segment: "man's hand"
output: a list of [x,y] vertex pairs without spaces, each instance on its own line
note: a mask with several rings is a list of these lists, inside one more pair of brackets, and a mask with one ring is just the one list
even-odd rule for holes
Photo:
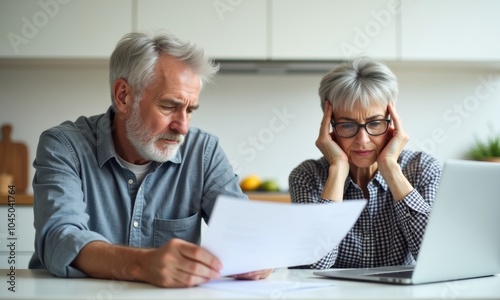
[[218,259],[202,247],[179,239],[172,239],[162,247],[157,249],[151,250],[149,255],[146,255],[147,259],[141,262],[141,269],[146,272],[146,281],[159,286],[166,287],[189,287],[198,285],[206,282],[212,279],[220,278],[220,270],[223,266]]
[[202,247],[179,239],[172,239],[161,248],[145,249],[114,245],[100,241],[90,242],[82,249],[71,265],[91,277],[98,278],[147,282],[162,287],[173,287],[178,288],[195,286],[220,277],[220,272],[222,265],[218,259]]

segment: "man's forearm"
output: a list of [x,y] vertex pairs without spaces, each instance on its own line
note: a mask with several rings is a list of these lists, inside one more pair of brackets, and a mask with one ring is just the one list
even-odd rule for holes
[[111,279],[135,281],[144,281],[144,275],[141,268],[140,259],[148,250],[114,245],[104,242],[96,241],[88,244],[83,248],[73,262],[72,265],[73,266],[89,276],[94,278]]

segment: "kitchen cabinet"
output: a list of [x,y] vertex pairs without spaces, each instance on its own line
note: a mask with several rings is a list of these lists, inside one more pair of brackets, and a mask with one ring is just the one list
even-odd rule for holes
[[362,0],[358,1],[340,0],[271,0],[272,5],[271,12],[271,35],[272,39],[271,54],[271,59],[328,60],[341,60],[362,54],[381,59],[392,60],[396,59],[397,39],[397,16],[399,12],[398,0],[391,1],[383,0]]
[[108,58],[113,50],[118,40],[125,34],[132,30],[132,0],[56,0],[20,1],[0,0],[0,39],[0,58]]
[[236,0],[140,0],[137,5],[137,25],[139,31],[153,33],[159,30],[167,30],[184,40],[192,41],[203,47],[208,55],[213,58],[234,59],[267,59],[267,38],[268,32],[266,0],[254,0],[250,1]]
[[192,41],[203,47],[209,56],[216,59],[239,60],[342,60],[361,54],[388,61],[498,61],[500,57],[500,40],[496,37],[500,28],[500,0],[355,0],[174,0],[54,0],[22,1],[0,0],[0,59],[22,58],[55,59],[107,59],[122,36],[131,31],[140,31],[150,33],[167,30],[184,40]]
[[496,0],[442,0],[438,1],[426,0],[401,0],[401,56],[403,61],[421,60],[426,61],[500,61],[500,41],[499,37],[500,23],[500,1]]
[[[33,205],[33,195],[27,194],[21,194],[17,193],[16,195],[15,193],[15,205]],[[0,194],[0,205],[8,205],[9,203],[8,195],[6,195]]]
[[[8,213],[12,213],[12,208],[9,212],[9,206],[0,206],[0,269],[9,268],[11,264],[9,262],[13,257],[17,268],[27,268],[30,259],[34,251],[34,246],[35,230],[33,224],[34,219],[32,206],[15,206],[15,222],[11,223]],[[8,235],[11,231],[14,235]],[[9,231],[8,228],[13,229],[14,230]]]

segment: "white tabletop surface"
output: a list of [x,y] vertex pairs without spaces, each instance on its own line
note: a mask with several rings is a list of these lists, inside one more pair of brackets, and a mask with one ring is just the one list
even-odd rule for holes
[[180,289],[171,289],[161,288],[142,283],[84,278],[78,279],[56,278],[44,270],[16,270],[15,287],[15,293],[8,290],[8,270],[2,269],[0,273],[0,299],[94,299],[500,299],[500,276],[495,276],[473,279],[413,286],[402,286],[379,283],[367,283],[326,279],[313,275],[311,270],[293,270],[281,269],[274,272],[266,281],[270,283],[285,281],[291,281],[298,286],[302,284],[313,282],[328,283],[326,287],[313,288],[291,291],[276,290],[265,293],[254,293],[247,291],[229,291],[203,287],[199,287]]

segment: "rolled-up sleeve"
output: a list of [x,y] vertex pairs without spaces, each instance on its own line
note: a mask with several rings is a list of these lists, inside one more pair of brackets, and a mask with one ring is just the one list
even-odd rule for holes
[[86,276],[81,272],[70,265],[83,247],[91,241],[108,241],[104,237],[97,233],[89,230],[87,223],[89,219],[86,209],[82,189],[82,184],[79,174],[79,162],[72,145],[63,135],[56,131],[47,131],[41,134],[33,166],[36,170],[33,180],[34,202],[35,252],[40,264],[53,274],[60,277],[77,277]]

